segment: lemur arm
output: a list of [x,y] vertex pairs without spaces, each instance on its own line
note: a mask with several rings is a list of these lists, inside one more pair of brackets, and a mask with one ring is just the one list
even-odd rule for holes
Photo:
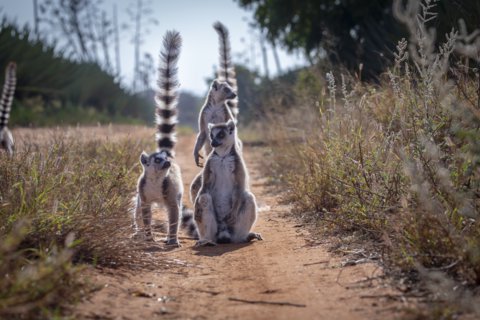
[[205,142],[207,138],[207,132],[208,130],[206,126],[205,121],[203,121],[204,117],[204,113],[202,109],[199,120],[199,133],[197,137],[194,149],[194,156],[195,162],[198,167],[202,167],[202,166],[199,161],[199,158],[204,158],[200,155],[200,151],[205,143]]
[[227,222],[231,219],[234,223],[237,218],[236,218],[240,211],[242,203],[243,195],[246,189],[246,169],[243,162],[239,156],[237,164],[234,174],[236,178],[236,181],[232,196],[233,197],[232,210],[230,214],[227,218]]
[[211,171],[211,165],[209,159],[207,159],[207,161],[205,165],[205,167],[202,172],[202,184],[198,193],[198,195],[205,194],[203,193],[208,193],[211,191],[213,184],[213,179],[214,177]]

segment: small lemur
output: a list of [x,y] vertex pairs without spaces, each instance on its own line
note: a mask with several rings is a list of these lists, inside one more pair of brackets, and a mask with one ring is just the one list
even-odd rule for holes
[[200,155],[200,151],[204,146],[205,156],[208,156],[212,149],[209,143],[206,143],[208,138],[208,123],[224,123],[231,119],[234,120],[234,118],[226,104],[227,100],[236,98],[236,94],[228,83],[214,80],[211,85],[206,101],[200,112],[198,121],[199,129],[194,149],[194,158],[197,166],[202,167],[199,158],[204,158]]
[[7,67],[5,73],[5,81],[1,98],[0,103],[0,148],[7,151],[8,155],[12,156],[14,151],[14,140],[12,135],[10,131],[7,126],[10,115],[11,106],[13,101],[14,94],[16,85],[16,65],[14,62],[10,62]]
[[[209,143],[205,143],[208,136],[208,123],[224,123],[231,119],[236,120],[238,113],[237,82],[235,76],[236,76],[234,67],[232,63],[230,42],[228,29],[221,22],[216,22],[213,26],[217,32],[219,37],[219,64],[217,72],[217,79],[213,81],[211,86],[205,103],[200,112],[199,121],[199,132],[196,142],[194,152],[194,157],[196,165],[201,167],[199,159],[203,158],[199,153],[204,146],[204,155],[206,158],[212,149]],[[238,139],[240,147],[241,143]]]
[[233,90],[237,95],[237,97],[233,99],[227,101],[227,106],[229,107],[234,118],[237,119],[239,111],[238,106],[238,90],[235,69],[231,57],[231,48],[230,43],[229,32],[227,28],[220,22],[216,22],[213,26],[217,33],[219,37],[219,59],[220,57],[219,65],[217,71],[217,78],[219,81],[226,82],[231,86]]
[[[168,213],[168,233],[165,242],[170,245],[179,245],[177,236],[182,205],[183,186],[180,168],[175,161],[173,149],[176,143],[175,128],[177,121],[177,106],[178,94],[177,65],[182,41],[180,35],[177,31],[167,31],[163,41],[163,49],[160,55],[161,64],[159,68],[158,89],[155,96],[156,106],[156,121],[157,127],[156,140],[158,147],[156,152],[149,154],[143,152],[139,158],[143,168],[143,172],[138,181],[136,201],[136,207],[134,213],[135,236],[140,236],[153,241],[151,230],[151,219],[152,215],[151,208],[154,203],[163,204]],[[139,228],[139,220],[143,220],[143,229]]]
[[247,170],[242,155],[238,148],[235,121],[229,120],[225,123],[208,125],[213,151],[209,155],[202,173],[202,184],[194,205],[194,218],[198,229],[199,239],[196,245],[214,245],[218,243],[236,243],[247,242],[255,239],[262,240],[261,234],[249,232],[257,219],[257,208],[254,195],[249,191]]

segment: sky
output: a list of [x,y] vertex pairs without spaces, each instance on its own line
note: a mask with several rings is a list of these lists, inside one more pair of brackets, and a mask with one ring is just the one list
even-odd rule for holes
[[[144,32],[144,42],[141,48],[142,53],[150,53],[155,59],[154,64],[158,67],[158,56],[165,31],[173,29],[179,31],[183,39],[183,45],[178,65],[181,90],[188,91],[202,96],[209,89],[205,79],[211,78],[218,63],[218,37],[212,26],[215,21],[220,21],[230,30],[231,44],[234,62],[243,64],[264,74],[264,70],[260,46],[258,39],[258,31],[253,31],[249,26],[249,22],[253,21],[253,12],[240,8],[238,4],[232,0],[151,0],[152,17],[158,20],[158,25],[151,25],[149,33]],[[33,0],[0,0],[0,14],[4,14],[21,25],[28,24],[33,26]],[[131,41],[132,31],[122,30],[120,36],[121,65],[122,79],[125,84],[131,85],[134,66],[134,48]],[[131,21],[126,12],[127,8],[137,1],[133,0],[104,0],[101,6],[110,14],[113,10],[113,4],[117,2],[119,24]],[[278,48],[280,62],[283,71],[307,64],[301,54],[288,54],[283,48]],[[271,48],[267,46],[267,53],[270,75],[275,75],[277,71]],[[112,44],[112,61],[113,57],[113,42]]]

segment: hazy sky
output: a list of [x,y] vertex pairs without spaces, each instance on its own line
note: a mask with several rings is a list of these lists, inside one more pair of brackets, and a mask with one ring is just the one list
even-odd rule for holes
[[[149,52],[155,59],[155,66],[158,66],[158,54],[161,47],[162,37],[166,30],[175,29],[181,33],[183,40],[183,46],[179,63],[179,78],[181,85],[181,89],[203,95],[208,88],[205,79],[211,76],[218,62],[218,37],[211,25],[218,20],[225,24],[230,31],[232,49],[235,61],[245,64],[251,68],[256,68],[262,73],[264,72],[261,53],[257,35],[249,29],[248,22],[252,20],[252,12],[240,8],[237,3],[232,0],[151,0],[153,15],[160,23],[156,26],[151,26],[150,34],[145,34],[145,41],[141,48],[142,52]],[[33,17],[33,0],[0,0],[1,15],[6,14],[21,24],[27,23],[32,25]],[[130,85],[133,73],[134,50],[131,41],[131,31],[122,31],[120,48],[121,52],[121,68],[124,81]],[[119,17],[119,24],[130,21],[125,8],[137,1],[131,0],[104,0],[102,6],[110,15],[113,11],[113,4],[117,2]],[[279,47],[280,61],[283,69],[291,68],[305,63],[303,57],[296,55],[289,55]],[[271,48],[267,46],[270,73],[274,75],[277,72],[272,53]],[[112,44],[112,61],[113,59],[113,42]]]

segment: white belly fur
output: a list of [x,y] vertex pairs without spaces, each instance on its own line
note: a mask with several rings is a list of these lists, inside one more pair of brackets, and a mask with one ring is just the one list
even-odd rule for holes
[[234,186],[234,177],[233,173],[234,167],[234,156],[229,156],[222,158],[215,156],[213,159],[212,168],[215,168],[213,173],[215,177],[214,190],[212,199],[218,220],[222,221],[230,212],[232,208],[232,197]]
[[154,202],[158,204],[162,204],[163,202],[162,189],[162,180],[158,179],[159,180],[147,180],[146,185],[144,189],[144,194],[145,198],[148,203],[152,203]]

